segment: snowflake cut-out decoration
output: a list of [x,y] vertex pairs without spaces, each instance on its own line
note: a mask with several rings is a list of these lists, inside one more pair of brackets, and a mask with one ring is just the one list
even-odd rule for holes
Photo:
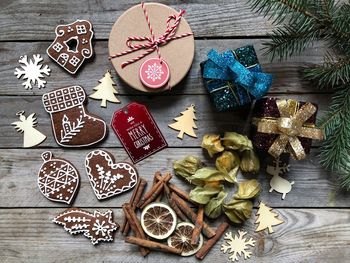
[[154,82],[161,79],[161,76],[165,73],[162,71],[162,67],[160,64],[159,66],[155,63],[152,65],[148,65],[148,69],[144,72],[147,74],[147,79],[151,79]]
[[252,253],[253,252],[249,251],[249,247],[254,247],[255,245],[255,240],[252,238],[249,239],[244,236],[248,233],[247,232],[240,230],[238,230],[238,235],[232,236],[232,232],[226,233],[224,239],[226,240],[224,244],[222,244],[221,249],[224,253],[229,252],[227,253],[232,254],[228,257],[233,261],[231,262],[237,261],[242,255],[243,254],[244,255],[244,259],[247,259],[251,257]]
[[32,89],[34,85],[37,85],[39,89],[45,87],[46,81],[42,79],[44,78],[44,74],[48,76],[49,76],[51,71],[48,65],[43,66],[40,62],[44,60],[43,59],[38,53],[37,55],[33,55],[33,61],[31,58],[28,62],[28,58],[27,55],[21,56],[19,60],[20,65],[22,69],[18,68],[16,68],[14,74],[19,80],[22,76],[22,80],[27,80],[21,84],[26,88],[24,89]]

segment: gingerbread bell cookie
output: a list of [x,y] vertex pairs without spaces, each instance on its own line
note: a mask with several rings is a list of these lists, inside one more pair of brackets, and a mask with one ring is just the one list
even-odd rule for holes
[[92,26],[90,22],[86,20],[78,20],[73,23],[65,25],[61,25],[57,26],[55,31],[56,37],[52,44],[51,44],[47,50],[47,54],[54,60],[62,67],[70,73],[74,75],[82,64],[83,64],[84,60],[91,57],[93,53],[92,42],[93,35]]
[[73,201],[74,197],[79,185],[79,174],[76,168],[69,162],[63,159],[53,158],[51,151],[47,151],[41,154],[44,161],[39,171],[38,176],[38,186],[43,195],[48,199],[52,201],[61,202],[69,204]]
[[71,234],[76,234],[83,233],[86,237],[90,239],[93,245],[97,244],[101,241],[113,241],[113,232],[117,230],[119,227],[118,223],[113,222],[113,213],[110,209],[104,213],[95,210],[93,214],[78,208],[69,208],[54,218],[53,221],[55,223],[63,226],[65,230]]
[[85,161],[86,171],[88,175],[90,182],[95,194],[98,199],[103,199],[108,198],[112,196],[120,194],[131,189],[136,185],[138,178],[137,170],[134,166],[128,163],[124,162],[116,162],[113,156],[109,153],[105,151],[101,150],[94,150],[89,153],[86,157]]
[[60,146],[69,147],[75,147],[88,146],[96,143],[100,141],[105,137],[107,129],[106,123],[99,117],[88,113],[84,104],[86,97],[84,89],[79,86],[71,86],[54,90],[43,95],[42,100],[46,111],[51,114],[52,127],[56,141]]

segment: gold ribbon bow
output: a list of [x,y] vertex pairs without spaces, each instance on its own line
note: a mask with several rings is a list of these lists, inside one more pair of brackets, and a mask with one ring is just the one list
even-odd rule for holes
[[323,140],[323,131],[312,125],[305,123],[316,111],[316,107],[310,103],[304,104],[298,111],[298,102],[294,100],[277,100],[276,103],[280,114],[280,118],[263,118],[259,120],[257,130],[259,132],[271,134],[279,134],[278,138],[274,142],[270,147],[268,151],[270,154],[276,158],[285,150],[288,143],[290,144],[292,151],[291,153],[294,158],[298,160],[305,158],[306,155],[303,147],[298,137]]

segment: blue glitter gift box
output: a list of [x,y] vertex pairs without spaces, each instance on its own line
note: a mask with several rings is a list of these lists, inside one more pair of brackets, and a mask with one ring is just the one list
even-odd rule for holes
[[249,45],[233,50],[229,50],[220,54],[215,50],[210,50],[208,53],[208,60],[201,63],[202,73],[204,81],[204,84],[210,95],[212,101],[217,111],[225,111],[237,109],[249,104],[255,99],[262,98],[268,91],[272,83],[272,74],[263,73],[253,46]]

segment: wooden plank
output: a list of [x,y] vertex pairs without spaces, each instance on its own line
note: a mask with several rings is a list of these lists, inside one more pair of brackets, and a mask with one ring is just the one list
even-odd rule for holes
[[[113,67],[108,59],[108,47],[106,41],[97,41],[94,46],[95,52],[95,56],[84,65],[76,76],[71,76],[55,62],[47,56],[45,52],[49,44],[48,42],[22,42],[14,44],[11,42],[6,42],[0,43],[0,78],[2,81],[0,85],[0,95],[41,95],[51,89],[76,84],[82,85],[90,92],[97,84],[107,69],[113,69]],[[283,62],[270,62],[267,56],[263,56],[262,43],[267,40],[261,39],[223,39],[219,40],[196,40],[195,58],[191,70],[184,80],[176,87],[171,91],[171,94],[207,94],[202,81],[200,70],[200,62],[205,60],[207,52],[213,48],[223,51],[229,49],[234,49],[249,44],[253,44],[258,54],[259,60],[263,66],[264,71],[274,74],[274,81],[270,91],[272,93],[303,93],[319,91],[314,88],[310,83],[302,80],[300,76],[300,68],[306,64],[317,63],[321,62],[323,58],[324,46],[320,43],[316,43],[314,47],[309,49],[301,56],[297,56]],[[46,62],[50,67],[52,71],[50,76],[45,78],[48,86],[44,89],[39,89],[35,87],[31,90],[27,90],[21,85],[23,81],[17,79],[14,75],[14,69],[19,66],[18,61],[19,57],[26,54],[30,56],[33,54],[41,54]],[[129,87],[117,78],[118,90],[120,94],[144,94]],[[115,78],[115,71],[113,70],[113,75]]]
[[[317,156],[319,152],[318,148],[314,150],[306,160],[298,161],[291,160],[290,172],[284,177],[290,181],[295,181],[292,191],[288,194],[285,200],[281,200],[281,195],[275,192],[269,193],[271,176],[265,173],[264,167],[258,176],[240,176],[241,179],[257,178],[262,185],[262,192],[257,201],[262,200],[275,207],[349,207],[350,194],[339,191],[335,182],[335,178],[320,167]],[[37,174],[42,163],[41,154],[45,149],[11,149],[0,151],[0,207],[65,207],[65,205],[49,201],[42,195],[37,186]],[[84,164],[85,157],[91,149],[70,150],[51,149],[54,155],[71,161],[79,171],[81,180],[80,189],[73,205],[80,207],[121,207],[124,202],[128,202],[131,192],[127,193],[102,201],[98,201],[93,192],[87,177]],[[167,171],[172,171],[172,165],[173,161],[181,159],[188,155],[198,156],[209,165],[213,165],[207,154],[200,149],[173,148],[164,150],[150,157],[136,165],[140,175],[147,180],[150,187],[155,172],[159,170],[163,173]],[[117,161],[129,161],[128,157],[123,149],[106,149],[115,155]],[[171,181],[188,192],[192,187],[175,176]],[[232,194],[237,190],[227,185],[226,190]],[[267,166],[262,163],[262,167]]]
[[[54,30],[57,25],[69,23],[77,19],[88,19],[93,25],[96,39],[107,39],[111,29],[116,20],[124,11],[133,6],[141,2],[137,0],[123,0],[115,1],[111,0],[89,1],[76,0],[66,1],[62,0],[52,1],[47,0],[43,1],[28,0],[24,2],[19,0],[2,0],[0,3],[0,41],[19,40],[50,40],[54,38]],[[185,18],[189,23],[196,37],[201,37],[264,36],[273,29],[269,21],[261,16],[251,11],[245,0],[235,1],[226,0],[218,1],[214,0],[202,1],[190,1],[186,3],[179,1],[163,0],[159,2],[169,5],[177,10],[184,9],[187,11]]]
[[[187,262],[199,262],[193,257],[183,258],[173,255],[153,251],[146,259],[140,256],[137,247],[124,243],[123,238],[118,232],[113,243],[104,243],[94,247],[83,235],[77,235],[73,237],[66,233],[61,226],[56,225],[50,221],[63,209],[0,209],[0,257],[5,263],[18,262],[48,262],[48,259],[63,262],[142,262],[146,261],[153,262],[172,262],[176,261]],[[254,217],[244,225],[244,229],[256,240],[256,245],[253,249],[251,260],[264,263],[277,262],[339,262],[339,259],[345,259],[350,256],[350,252],[348,248],[350,244],[350,236],[349,209],[278,209],[277,211],[286,223],[274,227],[275,233],[271,235],[264,233],[255,233],[253,223]],[[228,256],[220,252],[220,247],[223,242],[223,237],[213,248],[203,262],[229,262]],[[121,209],[114,209],[116,222],[121,222]],[[236,233],[237,228],[231,227],[227,230]]]
[[[111,105],[106,109],[100,107],[100,101],[90,100],[88,107],[90,112],[102,117],[109,124],[115,110],[125,106],[129,102],[136,101],[141,103],[147,105],[168,143],[172,147],[196,147],[200,145],[202,136],[208,133],[221,133],[227,131],[243,132],[244,128],[250,127],[247,123],[248,110],[220,113],[215,112],[207,95],[189,95],[183,96],[179,95],[173,96],[153,95],[155,96],[120,96],[121,104],[115,106]],[[0,148],[13,148],[22,147],[22,135],[16,132],[10,124],[18,119],[15,113],[21,110],[25,110],[27,114],[34,112],[37,114],[39,124],[38,129],[49,137],[38,147],[58,147],[52,134],[51,125],[51,121],[49,115],[42,106],[41,97],[35,96],[18,97],[16,96],[0,96],[0,103],[2,110],[0,113]],[[177,132],[168,127],[169,123],[192,103],[196,104],[196,113],[198,130],[196,132],[198,139],[187,136],[182,140],[177,138]],[[317,102],[319,106],[319,115],[323,115],[329,104],[330,96],[327,94],[306,94],[301,97],[297,95],[277,95],[277,97],[284,98],[293,98],[305,101]],[[111,128],[105,141],[93,147],[120,147],[120,144]]]

